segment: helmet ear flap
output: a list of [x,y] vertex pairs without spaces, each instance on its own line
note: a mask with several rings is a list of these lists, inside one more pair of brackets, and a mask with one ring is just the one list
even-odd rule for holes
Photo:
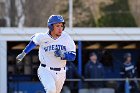
[[[52,31],[53,31],[53,24],[52,24],[48,26],[49,30]],[[65,28],[65,22],[63,22],[63,31]]]
[[65,22],[63,22],[63,31],[65,28]]
[[48,26],[50,31],[53,31],[53,24],[52,24]]

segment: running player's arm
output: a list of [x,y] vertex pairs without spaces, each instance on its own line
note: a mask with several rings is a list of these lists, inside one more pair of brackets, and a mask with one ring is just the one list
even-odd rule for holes
[[66,41],[64,42],[68,42],[66,44],[66,51],[60,50],[61,49],[56,49],[54,53],[54,56],[59,57],[61,57],[62,60],[73,61],[75,60],[76,56],[76,46],[74,42],[70,36],[68,34],[65,39]]
[[73,61],[74,61],[76,57],[76,53],[72,51],[68,51],[70,52],[65,52],[64,55],[65,56],[61,58],[62,60]]
[[42,34],[38,33],[36,34],[31,37],[31,41],[30,42],[25,48],[23,51],[24,52],[27,54],[32,50],[38,45],[39,45],[41,35]]
[[25,48],[23,51],[24,52],[27,54],[32,50],[38,45],[39,45],[41,35],[42,34],[38,33],[34,35],[33,35],[30,42]]
[[74,61],[76,57],[76,46],[73,40],[69,35],[67,41],[68,39],[67,50],[64,54],[64,57],[61,59],[69,61]]
[[36,47],[39,43],[39,34],[35,34],[31,39],[31,41],[29,43],[22,52],[22,53],[17,56],[16,58],[17,62],[23,61],[22,60],[25,56],[27,54]]
[[27,45],[23,51],[24,52],[27,54],[33,49],[37,46],[32,40],[31,40],[29,44]]

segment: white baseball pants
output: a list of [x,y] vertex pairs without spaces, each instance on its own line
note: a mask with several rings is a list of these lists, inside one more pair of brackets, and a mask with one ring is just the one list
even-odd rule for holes
[[38,76],[40,80],[43,85],[46,92],[47,93],[60,93],[63,86],[64,82],[66,78],[66,70],[63,68],[62,67],[60,71],[55,71],[50,69],[50,67],[43,67],[40,65],[38,69]]

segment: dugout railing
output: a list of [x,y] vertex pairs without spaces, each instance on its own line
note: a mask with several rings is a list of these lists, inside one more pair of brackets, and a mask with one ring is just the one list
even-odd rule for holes
[[[85,87],[81,87],[82,84],[84,83],[97,81],[110,82],[116,82],[114,83],[124,82],[124,92],[120,92],[119,89],[119,88],[114,89],[115,92],[112,93],[140,93],[139,88],[139,86],[140,78],[111,78],[109,79],[83,79],[85,80],[77,79],[66,79],[66,82],[72,82],[77,83],[77,89],[78,91],[80,90],[84,90],[82,89],[86,90],[89,88]],[[13,87],[12,92],[10,88],[10,91],[7,93],[20,93],[18,92],[23,93],[21,89],[23,88],[24,91],[23,85],[23,84],[20,84],[24,82],[26,83],[24,86],[26,87],[29,85],[26,85],[31,83],[35,84],[35,82],[31,81],[24,81],[14,80],[16,81],[11,81],[8,83],[13,83],[14,86],[11,87]],[[137,83],[138,91],[136,92],[132,92],[130,86],[131,81],[133,81]],[[43,87],[41,90],[37,87],[40,92],[39,93],[44,93],[43,91]],[[75,92],[78,93],[88,93],[90,92]],[[40,82],[38,82],[39,86],[38,84],[39,88],[41,84],[40,83]],[[107,88],[112,88],[113,90],[113,86],[111,87],[104,87]],[[108,93],[106,92],[99,92],[102,93]],[[117,87],[119,86],[114,86]],[[27,90],[26,92],[28,93]],[[75,85],[74,87],[76,87]],[[35,92],[37,93],[39,92]],[[73,93],[72,91],[71,93]],[[31,90],[31,87],[30,88]]]
[[[112,78],[108,79],[84,79],[84,81],[80,79],[66,79],[66,82],[86,82],[99,81],[103,81],[108,82],[108,81],[112,82],[113,81],[118,83],[119,82],[124,82],[124,92],[122,93],[140,93],[139,89],[140,91],[140,85],[139,87],[140,83],[140,78]],[[136,86],[134,86],[138,88],[138,90],[136,92],[132,91],[131,90],[131,84],[130,86],[131,81],[135,82]],[[117,92],[116,91],[115,89],[115,93],[116,93],[121,93],[119,91]],[[117,88],[117,90],[118,90],[118,89]]]

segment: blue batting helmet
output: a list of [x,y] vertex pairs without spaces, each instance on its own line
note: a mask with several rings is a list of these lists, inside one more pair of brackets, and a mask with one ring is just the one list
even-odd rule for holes
[[[51,15],[48,20],[48,27],[51,32],[53,29],[53,24],[61,23],[65,24],[65,22],[62,16],[60,15]],[[64,26],[63,31],[65,27],[66,26]]]

